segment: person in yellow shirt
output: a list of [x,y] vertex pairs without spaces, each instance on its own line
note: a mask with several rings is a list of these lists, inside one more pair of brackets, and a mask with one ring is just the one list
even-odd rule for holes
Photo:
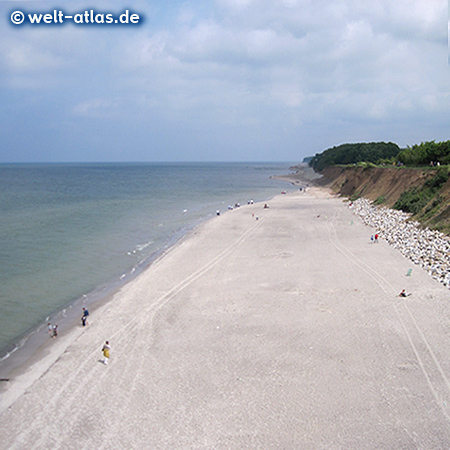
[[107,340],[103,346],[102,351],[104,357],[103,362],[106,366],[107,365],[110,357],[110,352],[111,348],[108,341]]

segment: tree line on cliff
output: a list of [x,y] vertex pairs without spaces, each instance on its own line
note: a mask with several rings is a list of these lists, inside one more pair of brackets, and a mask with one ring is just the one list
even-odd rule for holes
[[423,142],[404,149],[398,154],[398,160],[408,166],[423,166],[437,163],[445,165],[450,164],[450,141],[437,142],[433,141],[429,141],[427,142]]
[[320,171],[327,167],[338,165],[343,165],[364,162],[376,163],[380,160],[385,159],[389,159],[398,155],[401,150],[397,144],[391,142],[387,143],[383,142],[373,142],[369,143],[348,143],[335,146],[315,155],[312,159],[309,164],[315,171]]
[[321,172],[324,168],[336,165],[342,165],[362,163],[362,162],[376,164],[386,163],[393,164],[400,163],[407,166],[422,166],[439,163],[445,165],[450,164],[450,141],[437,142],[433,141],[428,141],[401,149],[397,144],[391,142],[349,143],[343,144],[327,149],[321,153],[317,153],[308,163],[315,170]]

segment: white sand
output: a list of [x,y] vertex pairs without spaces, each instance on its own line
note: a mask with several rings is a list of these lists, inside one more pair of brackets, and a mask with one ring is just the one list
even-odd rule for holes
[[[271,200],[269,210],[258,204],[243,207],[208,221],[115,295],[112,301],[90,316],[91,325],[57,339],[46,360],[39,359],[26,373],[10,382],[1,397],[0,449],[428,449],[450,449],[450,292],[384,242],[370,244],[371,229],[363,225],[340,200],[315,193],[324,193],[311,188],[308,192],[283,195]],[[101,346],[108,339],[112,347],[110,365],[101,364]],[[404,300],[396,295],[404,288],[413,295]],[[412,267],[412,277],[405,276]]]

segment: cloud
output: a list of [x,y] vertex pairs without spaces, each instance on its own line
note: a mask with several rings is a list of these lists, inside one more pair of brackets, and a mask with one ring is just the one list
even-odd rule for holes
[[[362,2],[355,0],[218,0],[214,2],[138,2],[132,8],[147,15],[145,25],[134,29],[82,28],[68,25],[58,29],[2,28],[0,32],[0,87],[6,95],[11,89],[34,91],[37,98],[45,98],[40,113],[44,118],[52,107],[62,111],[61,121],[77,124],[81,118],[98,121],[99,134],[107,119],[120,128],[139,126],[143,143],[156,122],[164,134],[157,139],[161,148],[165,145],[177,146],[167,135],[187,130],[184,146],[207,148],[221,138],[230,147],[238,147],[244,134],[253,154],[266,158],[269,147],[278,138],[269,134],[277,125],[284,148],[298,148],[305,142],[319,150],[325,145],[334,145],[333,137],[366,135],[383,140],[387,137],[402,144],[411,144],[407,126],[415,130],[409,134],[415,140],[422,124],[436,122],[435,139],[442,139],[449,114],[449,86],[445,24],[448,9],[445,0],[411,0]],[[116,0],[110,8],[123,9],[122,3]],[[74,2],[70,7],[75,10],[85,4]],[[294,150],[286,150],[285,158],[289,160]],[[158,160],[161,149],[150,155]],[[427,124],[424,136],[431,131]]]

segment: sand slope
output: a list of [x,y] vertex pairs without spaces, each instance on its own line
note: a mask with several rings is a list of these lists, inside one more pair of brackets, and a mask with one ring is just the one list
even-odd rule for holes
[[[390,449],[450,449],[450,292],[386,244],[370,244],[371,229],[362,225],[340,199],[314,195],[314,188],[308,192],[277,196],[266,210],[259,204],[243,207],[208,221],[115,295],[113,301],[91,315],[91,325],[69,335],[57,361],[0,416],[0,449]],[[112,346],[110,366],[101,365],[101,346],[107,338]],[[405,300],[396,296],[403,287],[414,294]],[[19,388],[11,381],[9,394]],[[412,277],[405,276],[412,267]]]

